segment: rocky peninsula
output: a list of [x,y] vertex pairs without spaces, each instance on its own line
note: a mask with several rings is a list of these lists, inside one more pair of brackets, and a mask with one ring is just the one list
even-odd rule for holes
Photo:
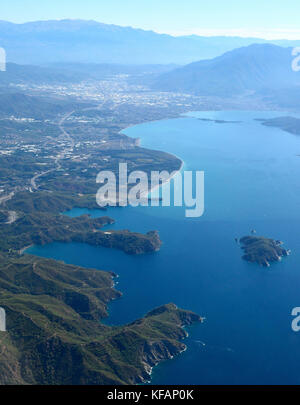
[[107,305],[111,300],[119,298],[122,294],[114,288],[115,273],[69,265],[50,259],[45,259],[28,255],[7,257],[0,253],[0,282],[1,306],[5,309],[7,316],[7,333],[1,335],[1,343],[6,348],[0,359],[0,384],[43,385],[123,385],[144,383],[149,381],[152,367],[167,359],[171,359],[186,349],[186,345],[181,341],[188,335],[183,327],[204,319],[192,312],[180,309],[175,304],[167,304],[155,309],[139,319],[129,324],[117,326],[108,326],[98,321],[108,316]]

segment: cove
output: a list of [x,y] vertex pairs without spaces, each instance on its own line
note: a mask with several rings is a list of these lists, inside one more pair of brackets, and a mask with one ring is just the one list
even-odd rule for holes
[[[299,288],[300,284],[300,182],[300,137],[261,124],[256,118],[271,118],[286,115],[281,112],[233,111],[192,112],[177,119],[153,122],[129,128],[122,132],[141,139],[142,146],[172,153],[183,159],[185,170],[203,170],[205,174],[205,214],[199,219],[184,218],[185,207],[166,207],[110,208],[107,214],[117,220],[115,225],[106,227],[144,232],[158,230],[164,245],[158,253],[141,256],[129,256],[119,251],[73,243],[67,244],[57,243],[29,248],[27,253],[63,260],[67,263],[117,272],[119,276],[117,288],[124,293],[122,299],[110,303],[107,324],[121,324],[135,320],[157,306],[171,302],[206,317],[205,323],[188,328],[189,337],[185,342],[189,349],[173,360],[161,364],[153,370],[152,384],[300,384],[300,335],[291,330],[291,310],[300,304]],[[292,250],[292,255],[268,269],[242,261],[241,250],[233,238],[248,235],[251,229],[256,229],[258,234],[284,241],[286,247]],[[73,209],[68,215],[77,216],[87,212],[94,216],[102,216],[104,212],[96,210]],[[227,121],[222,123],[207,120]]]

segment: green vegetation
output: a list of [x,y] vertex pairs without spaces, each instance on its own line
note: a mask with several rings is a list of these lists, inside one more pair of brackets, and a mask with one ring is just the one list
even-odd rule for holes
[[25,191],[17,194],[13,199],[8,201],[6,204],[7,209],[18,211],[22,214],[28,214],[36,212],[58,214],[70,210],[75,207],[79,208],[98,209],[104,212],[106,211],[99,207],[96,202],[95,195],[78,195],[55,192],[56,193],[43,192],[43,191],[32,193]]
[[[185,336],[180,326],[200,318],[195,315],[182,311],[172,306],[166,306],[161,316],[150,316],[125,327],[111,328],[100,323],[100,319],[108,316],[106,304],[122,295],[113,288],[113,273],[86,269],[28,255],[19,256],[18,251],[32,244],[45,244],[54,241],[68,242],[73,241],[120,249],[130,254],[139,254],[157,250],[161,243],[157,232],[150,232],[145,235],[126,231],[100,231],[104,225],[112,224],[114,220],[106,216],[93,219],[87,214],[73,219],[59,212],[78,206],[95,208],[94,199],[88,195],[84,196],[49,192],[31,192],[19,192],[10,200],[3,203],[5,208],[1,213],[2,225],[0,231],[0,304],[6,311],[8,332],[0,333],[0,384],[126,384],[144,382],[148,377],[149,368],[161,361],[169,358],[183,350],[184,345],[177,340]],[[12,224],[5,224],[8,209],[17,213],[17,218]]]
[[187,335],[181,327],[202,319],[198,316],[188,311],[179,310],[174,304],[167,305],[151,312],[142,319],[125,326],[109,327],[100,323],[99,319],[107,316],[106,305],[111,299],[117,298],[121,295],[113,287],[113,274],[96,270],[83,269],[79,267],[26,255],[19,258],[15,257],[7,258],[0,256],[0,283],[1,305],[7,312],[7,332],[0,333],[0,384],[124,384],[139,383],[149,379],[150,368],[163,360],[170,358],[185,349],[185,345],[179,341]]
[[0,251],[5,252],[18,251],[33,244],[43,245],[54,241],[65,242],[78,242],[87,243],[93,245],[119,249],[129,254],[139,254],[156,251],[160,248],[161,243],[157,232],[152,231],[146,234],[134,233],[127,230],[121,231],[110,231],[104,232],[100,230],[104,225],[113,224],[114,220],[108,217],[92,218],[88,215],[83,215],[77,218],[72,218],[62,215],[55,215],[41,211],[19,217],[13,224],[2,226],[0,230],[1,243],[0,244]]
[[247,261],[257,263],[262,266],[269,267],[271,262],[275,262],[280,261],[282,257],[289,255],[290,251],[285,249],[281,247],[282,243],[281,241],[270,239],[264,237],[250,236],[246,236],[242,238],[241,237],[240,242],[244,251],[243,259]]
[[[156,106],[147,95],[143,103],[133,92],[128,103],[115,103],[109,91],[101,108],[92,109],[89,100],[82,104],[82,87],[77,88],[79,98],[63,97],[70,91],[74,95],[74,87],[65,85],[62,95],[55,85],[46,98],[43,90],[32,91],[36,96],[17,95],[18,89],[12,89],[0,95],[0,224],[0,306],[6,309],[8,332],[0,333],[0,384],[125,384],[140,383],[148,380],[151,368],[159,362],[172,357],[186,348],[180,340],[187,335],[181,327],[202,319],[198,315],[178,309],[172,303],[151,312],[142,319],[125,326],[107,327],[99,321],[107,315],[106,303],[122,294],[113,288],[113,274],[79,267],[23,254],[24,248],[33,244],[46,244],[54,241],[67,242],[73,241],[122,250],[129,254],[141,254],[158,250],[161,244],[158,233],[154,231],[143,234],[122,230],[101,229],[115,221],[107,216],[95,219],[87,215],[72,219],[62,213],[76,207],[98,209],[95,196],[97,190],[96,177],[100,170],[110,170],[118,174],[119,162],[128,163],[128,171],[142,170],[149,174],[153,170],[173,172],[181,167],[180,159],[164,152],[150,150],[139,147],[139,140],[130,138],[119,132],[127,126],[151,120],[177,116],[199,102],[187,97],[183,103],[181,97],[170,97]],[[95,82],[90,89],[88,82],[85,93],[103,92]],[[122,80],[117,82],[117,91],[123,94]],[[50,73],[40,71],[41,77]]]
[[82,157],[77,159],[67,159],[63,161],[63,170],[56,170],[51,172],[43,177],[40,187],[43,190],[72,194],[76,194],[94,195],[94,199],[99,186],[96,183],[97,174],[102,170],[108,170],[114,172],[118,182],[119,163],[127,163],[129,172],[136,170],[146,172],[149,178],[152,170],[162,171],[165,170],[172,172],[181,168],[181,160],[167,153],[145,149],[138,147],[134,147],[124,150],[116,149],[107,151],[100,146],[99,148],[91,148],[84,146],[76,148],[76,155]]

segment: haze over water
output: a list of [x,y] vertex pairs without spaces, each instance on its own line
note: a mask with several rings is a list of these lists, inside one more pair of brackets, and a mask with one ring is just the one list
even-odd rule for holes
[[[184,170],[205,170],[205,215],[196,219],[185,218],[185,208],[162,207],[110,208],[106,214],[116,219],[116,224],[105,229],[128,229],[141,232],[157,229],[164,244],[158,253],[140,256],[129,256],[120,251],[74,243],[67,244],[57,243],[30,248],[27,252],[83,266],[113,271],[120,275],[117,287],[124,294],[122,298],[110,304],[107,324],[121,324],[135,320],[157,306],[171,302],[206,317],[205,323],[188,328],[190,336],[185,341],[189,350],[172,360],[165,362],[154,369],[152,383],[157,384],[300,384],[300,335],[291,330],[291,310],[300,305],[300,240],[299,236],[300,218],[300,137],[261,124],[256,118],[270,118],[286,115],[278,112],[192,112],[183,118],[149,123],[129,128],[123,133],[142,139],[142,146],[174,153],[184,161]],[[242,252],[234,239],[249,234],[253,228],[260,235],[284,241],[286,248],[292,249],[292,255],[268,269],[241,260]],[[68,215],[75,216],[88,212],[94,216],[102,216],[104,212],[74,209]],[[232,121],[236,123],[218,123],[200,120],[199,118]]]

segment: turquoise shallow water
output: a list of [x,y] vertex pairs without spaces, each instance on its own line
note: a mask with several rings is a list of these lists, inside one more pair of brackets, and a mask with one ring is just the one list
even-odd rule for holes
[[[159,230],[163,243],[161,251],[154,254],[132,257],[118,251],[81,244],[54,244],[31,248],[26,252],[48,257],[52,257],[83,266],[116,271],[120,276],[117,287],[124,293],[122,298],[110,304],[110,317],[105,321],[110,324],[120,324],[134,320],[156,306],[170,302],[199,313],[207,318],[203,325],[195,325],[188,329],[190,335],[186,342],[189,349],[177,358],[163,363],[153,370],[153,384],[300,384],[300,335],[291,330],[291,309],[300,305],[300,209],[300,187],[299,183],[300,161],[300,138],[274,128],[266,127],[254,119],[282,116],[277,112],[198,112],[178,119],[149,123],[130,128],[123,132],[130,136],[141,137],[143,146],[168,151],[182,158],[187,170],[205,170],[205,215],[196,219],[184,218],[184,208],[130,208],[110,208],[107,214],[116,219],[116,224],[106,228],[127,229],[144,232],[154,229]],[[241,251],[233,239],[249,233],[254,227],[259,234],[283,240],[293,255],[268,269],[241,261]],[[104,212],[75,209],[67,215],[75,216],[88,212],[94,216],[101,216]],[[198,120],[204,118],[241,122],[224,124]]]

